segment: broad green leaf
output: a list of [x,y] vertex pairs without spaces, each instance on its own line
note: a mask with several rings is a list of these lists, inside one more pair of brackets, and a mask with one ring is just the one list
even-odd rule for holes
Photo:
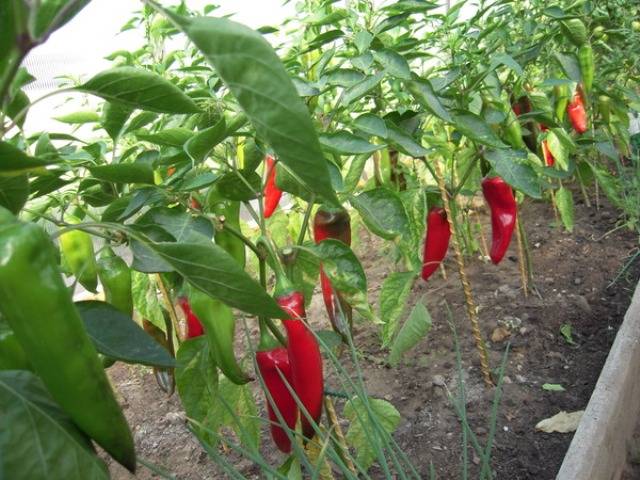
[[365,77],[362,81],[349,87],[344,93],[342,100],[342,105],[348,105],[369,93],[372,90],[379,85],[380,81],[384,78],[384,72],[379,72],[379,73]]
[[555,197],[556,205],[560,214],[561,219],[567,231],[572,232],[574,225],[574,205],[571,191],[561,186],[557,191]]
[[619,161],[619,153],[616,149],[612,142],[599,142],[595,145],[599,152],[606,156],[610,159],[614,161]]
[[415,81],[411,82],[407,82],[406,84],[410,92],[418,102],[430,112],[445,121],[450,123],[453,121],[451,116],[445,108],[438,97],[435,93],[432,86],[429,82],[422,82]]
[[194,134],[192,130],[181,127],[176,127],[163,130],[153,133],[137,133],[136,137],[141,140],[153,143],[159,145],[179,147],[183,147],[188,140],[192,138]]
[[409,296],[416,278],[415,272],[391,272],[383,283],[379,298],[380,306],[380,317],[384,324],[382,331],[383,348],[387,346],[395,336],[399,320],[405,308]]
[[217,189],[221,196],[229,200],[242,201],[248,201],[256,198],[261,190],[262,181],[259,175],[255,172],[247,172],[240,171],[236,172],[230,172],[226,173],[219,178],[216,183]]
[[403,56],[392,50],[384,49],[386,50],[373,51],[374,59],[384,68],[387,73],[395,77],[406,80],[411,79],[411,70],[406,60]]
[[133,111],[132,107],[115,102],[105,102],[102,114],[102,126],[113,141],[116,142],[121,135],[125,124]]
[[93,111],[77,111],[71,113],[56,117],[53,118],[60,122],[70,124],[79,124],[94,123],[99,121],[100,117],[97,112]]
[[158,292],[155,285],[151,280],[149,275],[132,270],[132,291],[135,311],[139,313],[140,317],[148,320],[163,331],[166,329],[162,312],[162,307],[159,300]]
[[582,81],[582,77],[580,67],[576,57],[574,54],[565,54],[558,52],[554,52],[555,58],[563,71],[568,78],[577,83],[579,83]]
[[152,122],[158,118],[158,114],[151,112],[141,112],[130,120],[123,133],[123,135],[141,128],[147,125]]
[[347,172],[344,179],[342,193],[352,193],[356,188],[362,176],[367,160],[370,158],[368,154],[356,156],[352,159]]
[[387,240],[391,240],[398,236],[408,233],[408,219],[403,205],[400,199],[396,193],[383,187],[379,187],[371,190],[366,191],[350,199],[351,204],[359,213],[368,229],[373,233]]
[[6,175],[10,176],[17,175],[34,171],[44,171],[44,167],[56,162],[53,160],[46,160],[29,156],[22,150],[9,143],[0,141],[0,175]]
[[329,278],[334,289],[341,293],[346,301],[362,315],[375,323],[379,322],[368,303],[367,294],[367,281],[364,269],[350,247],[338,240],[332,239],[325,239],[310,249],[321,259],[323,271]]
[[106,466],[94,452],[90,441],[75,425],[63,410],[51,397],[41,380],[31,372],[20,370],[0,371],[0,427],[0,452],[0,470],[3,478],[14,480],[46,480],[57,479],[80,480],[107,480],[109,476]]
[[[314,290],[317,286],[318,282],[320,263],[317,257],[311,254],[306,250],[298,250],[295,257],[295,262],[292,271],[292,280],[296,288],[304,293],[305,303],[309,304],[313,297]],[[287,220],[287,216],[284,214],[284,220]],[[287,225],[284,225],[284,232],[287,228]],[[272,227],[271,223],[268,227]]]
[[30,32],[33,39],[44,40],[52,33],[64,25],[69,21],[91,1],[89,0],[79,0],[75,1],[63,0],[45,0],[40,2],[32,7],[35,11],[33,17],[30,22]]
[[385,400],[368,397],[366,401],[369,408],[364,405],[362,398],[356,397],[346,403],[343,414],[349,420],[350,425],[346,435],[347,443],[355,448],[357,464],[366,469],[371,466],[377,457],[377,450],[374,445],[378,444],[380,449],[386,443],[379,437],[383,434],[377,430],[381,427],[387,435],[394,432],[400,423],[401,415],[393,405]]
[[354,127],[359,130],[365,133],[383,138],[387,138],[388,134],[387,126],[384,120],[374,114],[366,113],[361,115],[354,120]]
[[98,352],[117,360],[132,364],[139,364],[149,366],[169,368],[175,367],[175,362],[166,349],[158,343],[130,318],[108,303],[97,301],[83,301],[75,304],[84,322],[86,330]]
[[409,317],[403,325],[393,343],[390,350],[389,361],[392,366],[396,366],[406,352],[410,350],[422,340],[428,333],[432,325],[431,315],[421,300],[414,307]]
[[509,149],[501,149],[499,150],[488,150],[484,155],[498,175],[502,177],[506,182],[516,189],[521,191],[532,198],[542,198],[540,181],[536,173],[530,165],[526,163],[527,159],[526,153],[520,151]]
[[320,137],[320,143],[328,150],[334,153],[341,155],[369,154],[380,149],[385,147],[385,145],[379,145],[370,143],[362,138],[344,130],[333,133],[321,134]]
[[162,10],[190,39],[202,53],[228,87],[256,129],[258,136],[265,139],[273,149],[280,162],[284,163],[310,190],[319,194],[332,203],[338,202],[330,182],[330,177],[308,109],[298,95],[289,75],[272,48],[260,33],[224,18],[200,17],[187,18]]
[[214,147],[226,138],[226,122],[224,117],[222,117],[215,125],[200,131],[189,139],[184,145],[184,148],[186,152],[194,162],[199,163],[205,160]]
[[522,67],[509,55],[505,53],[498,53],[493,56],[490,65],[490,70],[493,70],[500,65],[504,65],[508,67],[514,71],[518,76],[522,76],[523,72]]
[[339,68],[326,73],[322,78],[327,84],[332,86],[351,87],[364,79],[365,75],[360,71],[353,69]]
[[86,82],[75,89],[98,96],[108,101],[117,101],[135,108],[162,113],[197,113],[199,109],[192,99],[176,86],[162,77],[145,69],[130,67],[118,67],[99,73]]
[[388,132],[386,139],[397,147],[398,150],[405,154],[415,158],[425,156],[428,152],[425,148],[420,145],[413,137],[403,130],[394,125],[390,120],[386,122]]
[[471,112],[466,112],[458,111],[453,116],[453,124],[461,133],[473,141],[497,148],[502,148],[506,146],[497,136],[488,124],[479,116]]
[[0,176],[0,206],[4,207],[11,211],[12,213],[17,214],[25,204],[29,196],[30,188],[27,175],[15,175],[17,176],[5,177]]
[[571,139],[562,128],[553,128],[548,131],[547,136],[547,144],[554,158],[563,171],[567,171],[569,168],[569,158],[575,147]]
[[308,19],[309,25],[317,27],[325,25],[335,24],[341,20],[349,17],[349,12],[345,9],[337,9],[332,12],[328,14],[322,13],[320,12]]
[[110,182],[119,183],[154,184],[153,171],[150,165],[138,162],[134,163],[111,164],[93,167],[89,168],[93,177],[102,180]]
[[30,104],[30,99],[22,90],[18,90],[11,98],[5,110],[7,116],[16,122],[16,125],[22,128],[24,124],[28,112],[27,108]]

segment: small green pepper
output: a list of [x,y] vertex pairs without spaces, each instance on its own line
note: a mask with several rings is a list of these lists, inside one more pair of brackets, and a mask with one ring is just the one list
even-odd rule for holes
[[109,247],[98,261],[98,275],[104,290],[106,301],[127,315],[131,317],[133,313],[132,282],[131,271],[124,260],[120,257],[115,255]]
[[[64,232],[60,235],[59,240],[64,262],[72,274],[75,275],[80,284],[90,291],[95,293],[98,285],[97,268],[92,240],[89,234],[80,230],[75,229]],[[76,216],[69,215],[66,219],[67,223],[72,224],[79,224],[80,220]]]
[[221,229],[215,231],[215,243],[226,251],[244,268],[246,263],[246,254],[244,242],[224,227],[229,226],[240,233],[240,202],[222,198],[214,186],[208,193],[207,202],[209,211],[215,214],[220,221]]

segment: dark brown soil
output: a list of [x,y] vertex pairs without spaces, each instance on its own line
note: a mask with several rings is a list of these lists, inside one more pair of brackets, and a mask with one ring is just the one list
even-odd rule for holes
[[[553,212],[548,204],[528,203],[521,212],[531,248],[537,294],[522,295],[515,243],[505,260],[497,267],[481,259],[467,259],[467,268],[493,368],[498,366],[508,341],[511,345],[504,380],[504,394],[499,414],[493,453],[493,466],[497,479],[554,479],[573,434],[542,433],[535,430],[536,423],[563,410],[570,412],[585,408],[637,282],[639,269],[636,264],[614,286],[607,288],[637,246],[637,234],[621,229],[604,236],[616,226],[616,212],[609,207],[587,208],[577,200],[574,233],[566,233],[553,225]],[[407,355],[401,365],[392,369],[386,364],[387,352],[381,351],[378,333],[373,326],[362,323],[356,325],[355,343],[363,354],[361,366],[370,395],[390,401],[403,416],[394,438],[424,478],[428,478],[429,465],[432,461],[439,479],[458,479],[461,471],[461,427],[445,391],[455,392],[457,381],[454,341],[447,320],[445,302],[450,306],[461,343],[469,422],[481,441],[487,438],[493,390],[483,386],[478,359],[465,311],[464,300],[451,252],[446,263],[447,281],[437,274],[427,283],[417,282],[404,315],[423,296],[434,321],[429,336]],[[140,456],[185,479],[224,478],[186,428],[178,396],[166,398],[147,369],[117,365],[109,371],[124,404]],[[386,259],[392,257],[381,242],[362,231],[357,249],[369,280],[370,300],[376,303],[382,280],[393,268]],[[231,456],[233,462],[248,479],[260,476],[251,462]],[[310,318],[327,319],[318,294],[310,309]],[[568,344],[560,333],[561,325],[571,324],[575,345]],[[511,333],[507,339],[493,342],[489,339],[498,326]],[[117,479],[133,478],[111,463],[112,476]],[[545,391],[542,384],[561,384],[566,391]],[[141,466],[138,478],[157,478]],[[470,449],[472,477],[478,460]],[[383,478],[374,466],[370,473],[375,478]]]

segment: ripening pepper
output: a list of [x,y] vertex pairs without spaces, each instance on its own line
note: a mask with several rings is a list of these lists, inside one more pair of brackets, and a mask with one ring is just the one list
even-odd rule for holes
[[120,257],[115,255],[109,247],[98,261],[98,275],[104,290],[106,303],[109,303],[130,317],[133,315],[133,308],[132,285],[131,271],[124,260]]
[[555,159],[548,146],[547,140],[546,139],[542,141],[542,148],[544,159],[546,166],[553,166],[555,163]]
[[276,164],[273,156],[267,155],[265,159],[266,163],[266,181],[263,194],[264,196],[264,214],[265,218],[269,218],[273,213],[277,207],[283,192],[276,186]]
[[451,232],[446,213],[442,207],[434,207],[429,210],[427,217],[427,228],[423,254],[423,262],[421,276],[425,282],[438,268],[446,255],[448,249]]
[[236,323],[234,313],[229,306],[201,291],[193,288],[189,297],[192,311],[202,323],[214,360],[224,375],[232,382],[239,385],[244,384],[252,380],[242,369],[235,358],[234,345]]
[[279,345],[261,321],[260,326],[260,341],[256,353],[256,363],[268,394],[265,392],[271,435],[278,449],[287,454],[291,451],[291,440],[284,426],[276,413],[276,408],[288,429],[294,432],[298,416],[298,408],[294,397],[290,392],[294,387],[292,370],[287,349]]
[[[80,284],[88,290],[94,293],[96,292],[98,283],[97,268],[92,240],[90,235],[82,230],[75,229],[64,232],[59,237],[59,242],[64,262],[71,272],[77,279]],[[76,216],[68,215],[65,221],[70,224],[79,224],[80,220]]]
[[586,43],[580,47],[578,51],[578,59],[582,78],[582,82],[584,89],[587,94],[591,91],[594,79],[595,71],[593,53],[592,46],[588,43]]
[[492,232],[492,242],[490,252],[490,258],[494,264],[498,264],[504,256],[510,243],[516,222],[517,207],[511,186],[506,183],[501,177],[487,177],[482,182],[482,187],[484,196],[489,206],[491,214]]
[[575,132],[579,134],[585,133],[588,129],[588,120],[582,97],[578,91],[575,92],[572,102],[567,107],[567,113],[571,124]]
[[200,336],[204,334],[204,329],[201,322],[198,318],[193,312],[186,296],[182,296],[178,298],[178,303],[182,310],[185,316],[186,320],[187,327],[186,338],[188,339]]
[[86,332],[84,324],[72,300],[71,293],[66,286],[57,263],[57,252],[48,235],[35,224],[7,220],[6,210],[0,208],[0,314],[9,324],[35,371],[40,377],[53,397],[78,427],[101,446],[117,461],[131,471],[135,472],[136,460],[133,439],[128,425],[107,378],[93,343]]
[[[351,245],[351,234],[350,217],[347,211],[343,209],[338,209],[321,206],[315,214],[313,225],[314,241],[317,244],[326,239],[337,239],[349,246]],[[346,344],[348,341],[347,332],[351,332],[352,326],[352,308],[344,299],[340,293],[334,290],[329,279],[325,273],[321,264],[320,272],[321,287],[324,301],[332,327],[336,333],[340,335]],[[346,325],[343,319],[347,320]]]

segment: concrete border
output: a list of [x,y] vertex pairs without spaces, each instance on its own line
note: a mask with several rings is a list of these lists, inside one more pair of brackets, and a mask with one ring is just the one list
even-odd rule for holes
[[632,436],[640,414],[640,282],[636,287],[633,297],[598,380],[595,388],[557,476],[555,480],[610,480],[620,478],[626,460],[628,439]]

